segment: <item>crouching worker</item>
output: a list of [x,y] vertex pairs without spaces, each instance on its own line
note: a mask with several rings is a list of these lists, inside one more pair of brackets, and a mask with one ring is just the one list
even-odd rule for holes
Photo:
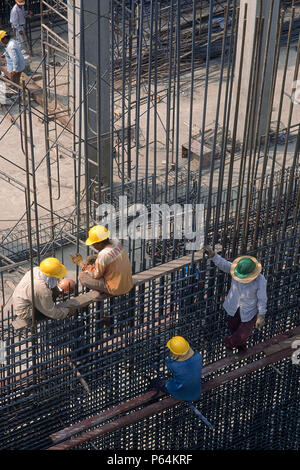
[[247,351],[247,341],[255,327],[260,330],[264,324],[267,307],[267,295],[266,290],[267,282],[265,278],[261,273],[262,267],[260,263],[254,257],[248,256],[241,256],[235,259],[232,263],[226,260],[216,253],[210,246],[206,246],[205,251],[219,269],[227,273],[230,273],[232,278],[231,287],[223,306],[228,315],[228,326],[230,334],[224,338],[227,354],[232,357],[234,348],[238,348],[238,355],[241,356]]
[[180,336],[175,336],[169,340],[166,346],[170,349],[170,355],[166,360],[166,365],[173,375],[172,379],[169,380],[165,378],[163,379],[156,378],[150,382],[149,389],[152,389],[166,393],[168,393],[175,398],[184,401],[209,427],[213,427],[194,406],[191,402],[195,400],[199,400],[201,396],[202,364],[202,355],[198,352],[194,352],[186,339]]
[[[55,300],[59,291],[57,287],[58,280],[64,277],[66,273],[66,267],[56,258],[49,257],[40,262],[40,266],[33,269],[34,283],[34,296],[35,320],[39,321],[50,318],[55,319],[62,319],[75,312],[75,307],[65,307],[63,303],[56,305]],[[31,271],[28,271],[21,280],[14,291],[13,298],[14,313],[17,317],[17,319],[22,320],[29,325],[32,318],[32,302],[31,279]]]
[[116,239],[112,240],[109,239],[110,233],[105,226],[97,225],[89,229],[89,236],[86,241],[86,245],[94,247],[98,252],[97,257],[93,265],[89,260],[85,261],[79,253],[75,256],[70,255],[73,262],[79,266],[82,270],[78,278],[81,284],[89,289],[97,291],[107,296],[116,296],[124,294],[130,291],[133,286],[132,271],[129,258],[120,241]]

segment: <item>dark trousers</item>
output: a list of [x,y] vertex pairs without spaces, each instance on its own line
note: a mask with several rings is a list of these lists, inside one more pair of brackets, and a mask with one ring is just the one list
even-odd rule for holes
[[18,72],[13,75],[11,75],[11,81],[12,81],[18,85],[20,85],[21,72]]
[[237,348],[239,352],[245,352],[247,349],[247,341],[251,334],[255,326],[257,315],[254,316],[250,321],[246,322],[241,322],[240,309],[238,309],[236,313],[233,317],[231,316],[228,317],[228,327],[230,331],[230,335],[225,337],[224,340],[226,347],[230,349]]

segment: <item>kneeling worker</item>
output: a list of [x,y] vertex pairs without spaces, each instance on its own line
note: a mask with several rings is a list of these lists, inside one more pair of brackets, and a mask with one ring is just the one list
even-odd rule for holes
[[103,294],[111,296],[116,296],[124,294],[130,291],[133,286],[132,271],[129,258],[120,241],[116,239],[112,240],[109,239],[110,233],[106,227],[101,225],[96,225],[89,230],[89,236],[86,241],[86,245],[94,247],[98,252],[94,266],[85,262],[80,254],[74,256],[70,255],[73,262],[83,269],[78,278],[82,285],[90,289],[98,291]]
[[161,379],[157,378],[151,381],[149,387],[150,391],[152,389],[168,393],[175,398],[183,401],[191,408],[204,423],[210,427],[213,427],[207,420],[194,406],[191,402],[200,399],[202,390],[201,382],[202,378],[202,355],[198,352],[194,352],[186,339],[180,336],[175,336],[168,341],[166,346],[169,348],[171,354],[166,360],[166,365],[173,375],[172,379]]
[[186,339],[180,336],[175,336],[168,341],[166,346],[169,348],[171,354],[166,360],[166,365],[173,374],[173,378],[169,380],[165,379],[154,379],[150,384],[149,388],[153,388],[170,394],[175,398],[185,401],[198,400],[201,396],[202,361],[202,355],[198,352],[194,352]]
[[[43,260],[40,264],[40,266],[33,269],[34,283],[34,297],[35,319],[40,320],[49,318],[56,319],[62,319],[75,312],[74,307],[65,307],[61,304],[56,305],[53,299],[53,291],[57,286],[58,280],[63,278],[66,273],[66,267],[56,258],[50,257]],[[32,303],[31,280],[31,271],[28,271],[21,280],[14,291],[13,298],[14,314],[19,318],[29,323],[32,318]]]

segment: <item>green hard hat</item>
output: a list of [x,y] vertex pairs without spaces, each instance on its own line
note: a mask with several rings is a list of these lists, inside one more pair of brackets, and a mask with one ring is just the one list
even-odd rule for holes
[[237,264],[234,270],[234,274],[239,278],[242,279],[246,278],[249,274],[253,272],[256,266],[255,262],[248,257],[243,257]]

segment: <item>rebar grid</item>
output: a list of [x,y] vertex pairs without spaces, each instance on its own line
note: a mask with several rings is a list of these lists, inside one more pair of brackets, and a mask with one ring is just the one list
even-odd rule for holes
[[[241,80],[242,68],[235,70],[239,9],[236,1],[110,1],[110,69],[103,70],[86,60],[84,36],[92,25],[84,8],[74,10],[79,16],[79,29],[68,12],[65,1],[41,1],[42,31],[42,51],[39,69],[43,71],[43,91],[38,110],[32,109],[34,94],[27,82],[18,114],[22,147],[28,163],[26,185],[1,171],[1,177],[21,187],[29,202],[26,209],[26,231],[15,235],[20,226],[5,235],[1,247],[2,272],[29,258],[31,263],[67,243],[80,244],[90,226],[96,219],[96,207],[101,201],[113,203],[118,209],[118,195],[128,195],[128,203],[205,203],[205,242],[223,244],[223,254],[230,259],[247,252],[259,258],[267,278],[269,295],[267,321],[264,331],[252,334],[251,345],[299,325],[299,156],[300,140],[299,123],[292,124],[293,104],[283,100],[291,50],[299,36],[295,8],[298,2],[282,2],[282,7],[289,6],[289,15],[280,14],[268,118],[267,140],[260,139],[257,126],[252,117],[264,91],[257,78],[264,62],[259,56],[264,18],[257,16],[256,25],[258,34],[247,101],[250,110],[243,142],[235,138],[240,108],[233,105],[232,92],[234,76]],[[0,447],[4,449],[42,449],[50,445],[49,434],[146,391],[148,377],[164,372],[165,343],[174,334],[186,335],[194,348],[203,354],[205,365],[224,357],[222,338],[226,331],[226,319],[222,304],[229,289],[230,277],[220,273],[205,260],[138,287],[128,295],[90,307],[71,319],[41,323],[35,329],[16,334],[11,325],[13,312],[1,311],[1,340],[5,340],[7,359],[1,370]],[[210,449],[296,449],[298,441],[296,367],[287,359],[276,365],[284,373],[279,378],[269,366],[206,394],[200,402],[202,412],[218,426],[212,435],[181,405],[111,434],[80,448],[169,449],[193,448]],[[184,255],[185,246],[171,237],[169,241],[151,240],[126,245],[136,272]],[[41,162],[46,165],[49,196],[48,223],[38,217],[39,204],[35,182],[33,115],[42,117],[45,133],[46,152]],[[109,133],[111,178],[105,189],[101,182],[101,144],[104,138],[100,121],[89,116],[100,116],[101,88],[110,82],[111,127]],[[60,153],[73,161],[74,208],[70,215],[55,210],[55,200],[61,197],[59,166]],[[216,108],[212,125],[207,118],[209,86],[218,83]],[[284,64],[282,78],[277,88],[279,103],[272,118],[275,84],[280,69],[277,61],[282,51]],[[190,112],[187,124],[180,121],[184,92],[188,94]],[[198,142],[200,150],[197,166],[192,163],[192,141]],[[219,15],[231,20],[218,30],[212,21]],[[208,167],[204,168],[203,157],[206,144],[212,151]],[[186,146],[187,158],[185,166],[179,164],[181,144]],[[90,144],[98,158],[93,162],[87,151]],[[297,79],[299,60],[299,46],[293,72]],[[195,105],[203,88],[201,107],[195,111]],[[185,142],[180,135],[184,126],[188,129]],[[230,129],[230,119],[236,116],[236,125]],[[290,117],[281,125],[284,110]],[[73,35],[67,30],[73,21]],[[94,19],[99,26],[99,10]],[[226,98],[221,107],[221,91]],[[64,109],[58,102],[64,96]],[[27,149],[26,131],[31,145]]]

